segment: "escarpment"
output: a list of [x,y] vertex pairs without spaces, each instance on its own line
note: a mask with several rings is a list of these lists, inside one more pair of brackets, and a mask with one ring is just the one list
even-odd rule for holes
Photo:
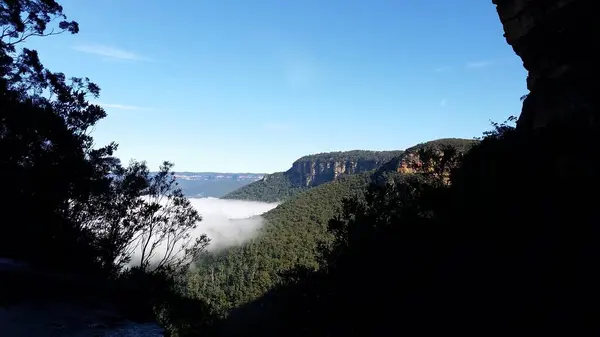
[[477,141],[469,139],[447,138],[419,144],[409,148],[405,151],[369,151],[357,150],[351,151],[322,153],[305,156],[295,161],[290,169],[284,172],[279,172],[265,176],[260,180],[245,186],[225,196],[226,199],[234,199],[270,202],[277,202],[285,200],[305,190],[326,183],[334,181],[344,176],[358,174],[371,171],[384,173],[386,175],[391,172],[403,174],[418,172],[423,163],[423,158],[419,154],[420,150],[433,150],[433,152],[442,152],[447,148],[451,148],[460,153],[465,153]]
[[522,60],[525,68],[528,72],[527,85],[530,92],[525,100],[517,128],[523,130],[533,130],[552,124],[570,124],[579,127],[598,127],[598,105],[596,95],[592,87],[598,76],[598,67],[599,52],[596,46],[600,30],[596,20],[597,13],[592,6],[597,2],[593,0],[493,0],[505,32],[504,36],[515,52]]
[[[471,139],[447,138],[422,143],[407,149],[402,155],[394,158],[377,169],[372,177],[372,181],[379,184],[385,184],[388,180],[388,176],[396,174],[431,173],[443,176],[447,180],[449,177],[451,169],[458,163],[458,159],[480,141]],[[442,169],[441,173],[434,170],[436,170]]]
[[404,151],[357,151],[325,153],[307,156],[301,158],[294,162],[291,168],[285,173],[295,185],[310,187],[317,186],[324,183],[332,181],[343,175],[354,174],[374,170],[385,163],[402,154]]
[[306,189],[336,180],[340,177],[374,170],[403,153],[403,151],[375,151],[353,150],[354,151],[332,152],[315,154],[302,157],[295,161],[290,169],[284,172],[279,172],[264,176],[264,178],[241,188],[225,196],[226,199],[235,199],[274,202],[283,201]]

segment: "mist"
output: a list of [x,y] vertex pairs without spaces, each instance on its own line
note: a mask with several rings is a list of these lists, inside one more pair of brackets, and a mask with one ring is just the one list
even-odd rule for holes
[[[190,202],[202,217],[202,221],[199,222],[197,227],[191,234],[193,238],[199,237],[205,233],[211,240],[207,250],[213,252],[233,246],[239,245],[255,237],[258,233],[264,222],[264,218],[260,215],[276,207],[279,203],[269,203],[249,201],[221,199],[210,197],[206,198],[189,198]],[[130,262],[129,266],[139,265],[141,252],[139,247],[134,252]],[[159,256],[163,256],[166,247],[162,245],[158,247],[153,259],[151,261],[159,260]]]
[[269,203],[249,201],[233,200],[210,198],[190,198],[191,203],[203,217],[195,231],[195,236],[199,236],[205,232],[211,240],[208,250],[213,251],[241,244],[246,241],[256,236],[258,230],[262,227],[264,219],[260,215],[276,207],[278,203]]

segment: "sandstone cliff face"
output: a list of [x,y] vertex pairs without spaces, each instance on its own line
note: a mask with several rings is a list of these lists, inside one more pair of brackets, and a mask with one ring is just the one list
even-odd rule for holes
[[419,144],[402,151],[363,151],[359,150],[339,152],[324,153],[306,156],[297,160],[285,174],[288,179],[296,186],[311,187],[334,180],[343,175],[359,173],[379,169],[390,172],[395,171],[401,173],[411,173],[423,170],[422,160],[419,156],[419,150],[430,150],[438,157],[443,156],[445,149],[451,148],[460,153],[464,153],[478,142],[472,139],[450,138],[443,138]]
[[420,157],[418,151],[408,151],[403,154],[391,160],[383,165],[375,172],[371,178],[373,183],[384,186],[391,182],[396,173],[402,174],[425,173],[428,166]]
[[294,186],[308,187],[312,187],[335,180],[342,175],[354,174],[374,170],[403,153],[403,151],[376,151],[355,150],[351,151],[334,152],[314,154],[303,157],[295,161],[290,169],[284,173]]
[[597,124],[597,115],[598,105],[595,98],[595,92],[591,88],[598,75],[598,66],[599,52],[596,46],[600,26],[596,22],[595,0],[493,0],[504,28],[506,40],[522,60],[528,74],[527,84],[530,92],[524,103],[522,113],[516,126],[522,130],[537,129],[552,123],[564,123],[568,120],[583,124]]
[[340,176],[346,174],[354,174],[373,170],[384,164],[384,160],[364,160],[360,159],[356,160],[337,160],[333,159],[327,160],[322,160],[318,159],[314,160],[298,161],[292,164],[292,168],[287,171],[286,174],[294,184],[305,186],[314,186],[334,180]]
[[423,160],[417,152],[408,152],[401,156],[392,160],[381,168],[388,171],[392,171],[403,174],[418,173],[432,172],[436,164],[444,158],[445,153],[440,150],[436,150],[431,153],[432,158],[429,163]]
[[405,174],[418,172],[420,167],[422,167],[422,163],[420,159],[418,154],[414,152],[409,154],[408,152],[403,155],[395,158],[390,161],[381,167],[381,170],[392,172],[396,172]]
[[450,183],[450,176],[451,172],[460,162],[461,157],[475,145],[479,142],[472,139],[446,138],[419,144],[406,150],[403,154],[394,158],[380,167],[372,177],[372,181],[377,184],[387,184],[394,175],[393,173],[405,174],[420,173],[428,173],[443,179],[446,183]]
[[354,150],[312,154],[305,156],[295,161],[289,170],[266,175],[260,180],[245,186],[223,197],[229,199],[254,200],[268,202],[279,202],[287,199],[306,189],[330,182],[347,175],[351,175],[374,170],[396,157],[400,156],[405,151],[381,151]]
[[425,151],[430,158],[426,159],[432,161],[434,157],[440,160],[447,154],[452,156],[456,154],[463,154],[470,150],[479,141],[471,139],[451,138],[444,138],[422,143],[407,149],[404,153],[385,164],[382,168],[388,171],[394,171],[400,173],[410,173],[423,172],[424,169],[433,167],[432,163],[424,163],[420,155],[420,151]]

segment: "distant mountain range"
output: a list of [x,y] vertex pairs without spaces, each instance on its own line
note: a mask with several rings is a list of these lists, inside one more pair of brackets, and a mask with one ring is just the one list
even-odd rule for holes
[[263,178],[266,174],[248,173],[230,173],[208,172],[175,172],[176,179],[186,196],[191,197],[214,197],[218,198],[249,184]]

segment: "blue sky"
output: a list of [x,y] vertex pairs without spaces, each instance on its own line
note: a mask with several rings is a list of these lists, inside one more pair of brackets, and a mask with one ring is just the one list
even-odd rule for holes
[[105,107],[109,116],[98,124],[93,134],[100,145],[114,140],[121,145],[117,154],[124,161],[134,158],[155,167],[163,160],[174,161],[176,171],[269,172],[286,170],[296,158],[310,153],[355,149],[391,150],[405,148],[420,142],[443,137],[476,137],[489,128],[489,120],[500,121],[520,111],[519,97],[526,93],[526,74],[518,58],[504,40],[502,28],[491,0],[379,0],[365,1],[343,0],[179,0],[175,1],[111,0],[94,1],[61,0],[67,17],[80,23],[80,33],[32,40],[28,46],[38,49],[43,63],[52,70],[65,72],[68,76],[87,76],[101,86],[103,92],[97,102]]

